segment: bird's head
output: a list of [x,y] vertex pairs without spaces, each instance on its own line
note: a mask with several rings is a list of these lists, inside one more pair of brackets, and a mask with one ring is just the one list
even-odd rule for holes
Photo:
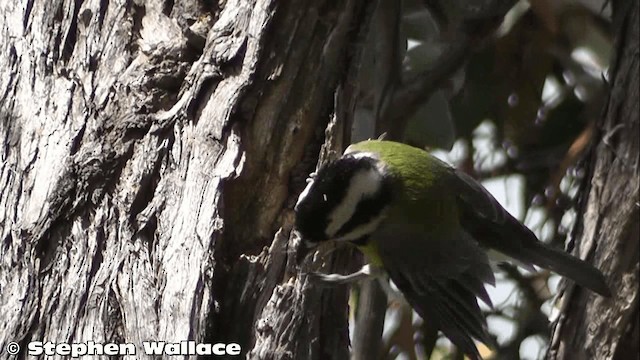
[[385,210],[390,204],[392,197],[392,181],[383,164],[374,154],[365,152],[348,152],[339,159],[322,167],[314,174],[310,175],[307,186],[300,195],[295,207],[296,219],[296,228],[300,233],[305,247],[309,248],[329,240],[341,241],[362,242],[376,229],[385,216]]

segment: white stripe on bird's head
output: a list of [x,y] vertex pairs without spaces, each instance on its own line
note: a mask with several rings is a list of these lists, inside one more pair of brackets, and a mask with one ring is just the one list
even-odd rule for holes
[[350,220],[355,213],[358,205],[362,199],[371,197],[378,193],[382,186],[383,177],[376,167],[367,169],[362,169],[356,172],[352,177],[350,181],[343,200],[333,209],[328,218],[329,220],[326,230],[326,234],[331,238]]

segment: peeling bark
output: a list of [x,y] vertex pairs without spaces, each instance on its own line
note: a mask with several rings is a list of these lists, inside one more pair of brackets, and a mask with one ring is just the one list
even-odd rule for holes
[[[351,81],[359,62],[357,45],[368,22],[371,4],[363,0],[319,1],[232,0],[217,4],[200,1],[25,1],[0,2],[0,307],[0,350],[13,340],[23,349],[15,358],[27,358],[26,345],[31,341],[118,343],[130,342],[139,346],[137,354],[125,358],[143,358],[140,342],[150,340],[240,343],[249,358],[338,359],[348,357],[347,288],[324,291],[310,286],[289,259],[293,201],[316,162],[327,124],[332,117],[324,153],[341,150],[355,94]],[[308,268],[344,266],[350,254],[344,252],[332,258],[333,264],[307,264]]]

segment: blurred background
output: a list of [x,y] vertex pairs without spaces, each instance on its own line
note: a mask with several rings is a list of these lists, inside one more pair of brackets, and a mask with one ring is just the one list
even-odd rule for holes
[[[560,248],[571,248],[571,231],[576,218],[581,186],[586,170],[583,161],[603,105],[608,64],[612,49],[609,5],[603,1],[551,0],[507,1],[504,9],[482,17],[471,17],[455,6],[464,6],[462,1],[405,0],[397,3],[381,1],[366,42],[365,61],[358,76],[361,87],[351,138],[356,141],[391,132],[391,137],[432,151],[439,157],[479,179],[512,215],[524,222],[542,240]],[[478,345],[486,359],[543,359],[547,345],[551,323],[555,317],[560,278],[545,271],[531,273],[506,263],[498,265],[496,288],[488,288],[494,304],[494,309],[484,307],[490,332],[501,344],[497,350]],[[437,336],[404,303],[388,302],[380,351],[380,359],[463,359],[446,340]],[[405,109],[394,100],[403,93],[403,86],[430,77],[443,78],[420,90],[426,95],[412,103],[413,108],[390,125],[382,122]],[[362,308],[359,289],[354,289],[352,295],[352,340],[369,325],[357,322],[359,312],[372,310]]]

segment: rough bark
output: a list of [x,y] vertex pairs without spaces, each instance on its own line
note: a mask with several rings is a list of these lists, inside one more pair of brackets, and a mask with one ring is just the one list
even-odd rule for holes
[[[320,1],[232,0],[216,4],[200,1],[130,1],[26,0],[0,2],[0,313],[0,350],[13,340],[22,346],[17,358],[26,358],[26,344],[31,341],[118,343],[138,344],[137,354],[126,358],[144,358],[139,343],[150,340],[240,343],[250,358],[343,359],[348,355],[347,296],[345,287],[326,291],[310,286],[290,262],[291,207],[307,173],[314,169],[327,121],[334,115],[326,152],[342,148],[344,119],[351,117],[353,93],[349,72],[357,70],[357,43],[369,16],[369,1]],[[346,262],[347,253],[341,253],[325,266],[334,267]]]
[[576,232],[577,243],[581,245],[577,251],[582,257],[591,257],[594,264],[606,274],[613,296],[610,300],[581,289],[568,290],[564,296],[562,312],[551,341],[549,359],[637,359],[639,355],[639,299],[638,294],[639,280],[640,223],[639,180],[640,154],[639,126],[640,122],[639,101],[639,9],[637,0],[613,2],[614,25],[617,33],[617,53],[610,70],[610,90],[608,102],[599,125],[600,135],[591,156],[591,174],[589,186],[585,195],[584,213]]

